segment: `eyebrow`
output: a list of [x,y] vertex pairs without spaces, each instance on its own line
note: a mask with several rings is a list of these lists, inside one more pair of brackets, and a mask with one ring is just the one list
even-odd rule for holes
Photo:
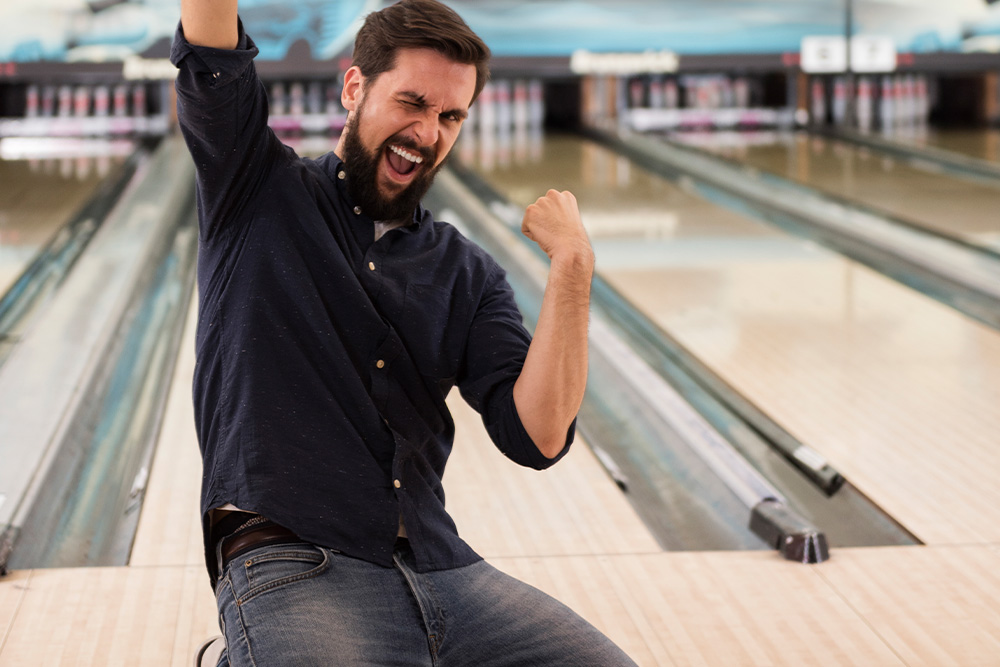
[[[423,106],[428,106],[424,96],[415,92],[409,91],[400,91],[398,95]],[[461,119],[467,118],[468,114],[467,110],[457,109],[456,109],[442,111],[441,115],[454,115]]]

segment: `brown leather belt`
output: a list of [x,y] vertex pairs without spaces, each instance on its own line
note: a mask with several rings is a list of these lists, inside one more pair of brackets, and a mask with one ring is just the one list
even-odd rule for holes
[[301,541],[295,533],[276,524],[269,522],[262,525],[223,539],[220,550],[223,569],[234,557],[258,547],[274,544]]

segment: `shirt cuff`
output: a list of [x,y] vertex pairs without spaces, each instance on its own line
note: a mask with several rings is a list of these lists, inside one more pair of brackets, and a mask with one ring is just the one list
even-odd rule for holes
[[183,31],[183,26],[179,22],[171,49],[170,62],[180,69],[183,62],[187,61],[185,66],[192,72],[210,74],[214,80],[213,85],[223,85],[239,77],[259,51],[254,42],[245,32],[242,22],[238,17],[237,21],[238,35],[238,44],[233,50],[194,45],[187,41]]
[[504,414],[502,418],[503,427],[506,432],[501,436],[507,444],[508,456],[518,464],[538,470],[542,470],[552,466],[567,454],[575,436],[576,419],[575,418],[568,429],[565,444],[561,451],[553,458],[549,458],[542,454],[526,430],[517,411],[512,390],[505,398]]

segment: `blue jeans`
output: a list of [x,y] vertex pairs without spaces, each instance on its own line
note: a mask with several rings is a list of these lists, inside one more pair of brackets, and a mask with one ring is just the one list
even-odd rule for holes
[[215,590],[227,647],[219,662],[220,667],[342,665],[473,667],[552,665],[610,666],[635,665],[615,644],[561,602],[481,561],[462,568],[425,573],[415,572],[412,552],[403,541],[394,554],[395,567],[387,568],[306,543],[272,545],[255,549],[228,564]]

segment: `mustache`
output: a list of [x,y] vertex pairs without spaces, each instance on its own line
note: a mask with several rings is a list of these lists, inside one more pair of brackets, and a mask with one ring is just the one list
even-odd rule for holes
[[418,155],[423,158],[428,166],[434,165],[437,160],[437,155],[436,151],[433,147],[419,146],[411,138],[400,135],[396,135],[384,141],[381,149],[383,152],[393,145],[404,148],[410,152]]

